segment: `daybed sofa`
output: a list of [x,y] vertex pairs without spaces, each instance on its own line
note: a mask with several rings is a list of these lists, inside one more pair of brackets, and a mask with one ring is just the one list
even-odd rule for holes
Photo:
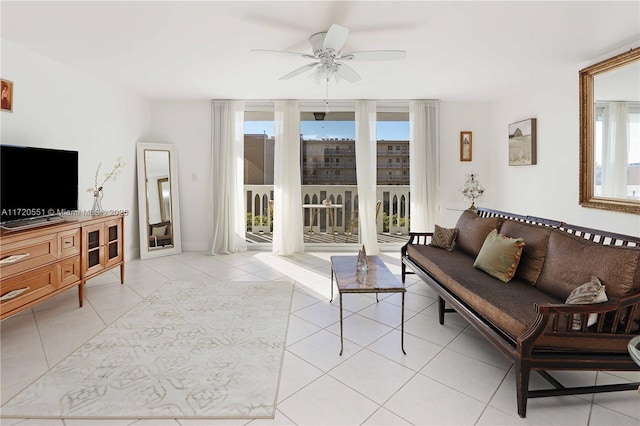
[[[518,415],[526,417],[527,398],[630,390],[636,390],[640,383],[632,383],[566,388],[548,374],[546,370],[587,370],[640,371],[628,353],[627,346],[630,340],[639,334],[640,312],[640,238],[610,233],[567,224],[562,222],[481,208],[462,212],[455,228],[445,229],[436,226],[436,233],[411,233],[408,243],[401,249],[403,283],[407,274],[416,274],[438,294],[439,322],[444,325],[445,313],[456,312],[463,317],[504,356],[515,363]],[[607,301],[599,303],[567,304],[568,300],[596,277],[603,286]],[[551,390],[528,390],[531,370],[537,371],[554,386]],[[496,238],[522,248],[519,253],[497,254],[493,242]],[[492,259],[486,260],[487,251]]]

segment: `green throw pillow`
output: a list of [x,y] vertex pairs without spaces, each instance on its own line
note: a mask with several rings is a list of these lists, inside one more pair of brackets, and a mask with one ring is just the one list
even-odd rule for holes
[[474,267],[482,270],[504,282],[508,282],[514,276],[525,244],[522,238],[514,239],[498,233],[497,229],[493,229],[487,236],[474,263]]
[[458,230],[457,228],[453,228],[449,229],[440,227],[436,223],[435,227],[433,236],[432,236],[430,245],[436,247],[444,249],[450,251],[453,249]]

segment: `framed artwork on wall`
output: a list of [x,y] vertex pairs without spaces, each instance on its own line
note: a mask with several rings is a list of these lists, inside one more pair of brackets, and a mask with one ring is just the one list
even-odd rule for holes
[[13,82],[4,79],[0,79],[1,87],[1,110],[3,111],[12,112],[13,98]]
[[472,131],[460,131],[460,161],[472,161]]
[[508,128],[509,136],[509,166],[530,165],[534,165],[537,163],[536,152],[536,119],[533,118],[509,124]]

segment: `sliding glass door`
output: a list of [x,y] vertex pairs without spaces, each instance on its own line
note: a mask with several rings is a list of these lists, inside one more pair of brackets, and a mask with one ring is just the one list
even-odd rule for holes
[[[357,204],[357,192],[355,140],[355,116],[353,111],[324,113],[302,112],[300,117],[301,131],[302,199],[305,206],[303,223],[308,242],[339,242],[335,235],[343,235],[348,232]],[[308,207],[324,203],[340,207],[320,209]]]
[[273,210],[271,201],[273,199],[274,165],[274,149],[275,145],[274,132],[274,115],[272,111],[245,111],[244,160],[244,177],[246,208],[247,239],[249,243],[271,243],[270,233],[273,229]]
[[[302,203],[301,210],[306,244],[359,244],[358,194],[356,168],[355,129],[355,110],[353,102],[342,102],[327,113],[323,105],[300,103],[300,167],[302,183]],[[408,103],[387,108],[380,105],[377,109],[377,158],[376,165],[377,173],[376,198],[381,205],[376,211],[376,228],[379,244],[400,243],[407,240],[410,219],[409,204],[409,124]],[[250,104],[245,112],[244,165],[247,235],[248,243],[272,243],[274,154],[274,120],[273,109],[263,105],[252,110]],[[325,201],[336,207],[325,209],[313,209],[309,205],[318,205]]]
[[386,241],[391,242],[394,238],[405,239],[409,229],[409,142],[409,116],[408,111],[378,111],[377,116],[377,199],[382,201],[381,209],[377,216],[377,225],[378,233],[387,236]]

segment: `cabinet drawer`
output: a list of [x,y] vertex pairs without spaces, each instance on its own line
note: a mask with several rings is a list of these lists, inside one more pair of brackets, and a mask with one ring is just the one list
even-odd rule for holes
[[27,272],[19,276],[0,281],[0,295],[3,296],[12,291],[29,287],[28,289],[12,299],[6,300],[0,302],[0,315],[12,310],[55,291],[58,281],[58,265],[53,264]]
[[56,233],[32,238],[28,238],[0,245],[0,259],[5,259],[13,255],[27,255],[12,263],[0,264],[0,280],[15,274],[53,262],[58,259],[58,238]]
[[75,256],[67,259],[61,260],[58,264],[60,268],[60,274],[57,287],[59,288],[64,287],[70,284],[73,284],[80,280],[80,256]]
[[81,280],[80,255],[68,258],[63,260],[58,263],[59,267],[59,278],[57,287],[60,288],[73,284]]
[[81,239],[81,233],[79,228],[63,232],[58,233],[58,244],[60,255],[59,257],[61,258],[80,253]]

